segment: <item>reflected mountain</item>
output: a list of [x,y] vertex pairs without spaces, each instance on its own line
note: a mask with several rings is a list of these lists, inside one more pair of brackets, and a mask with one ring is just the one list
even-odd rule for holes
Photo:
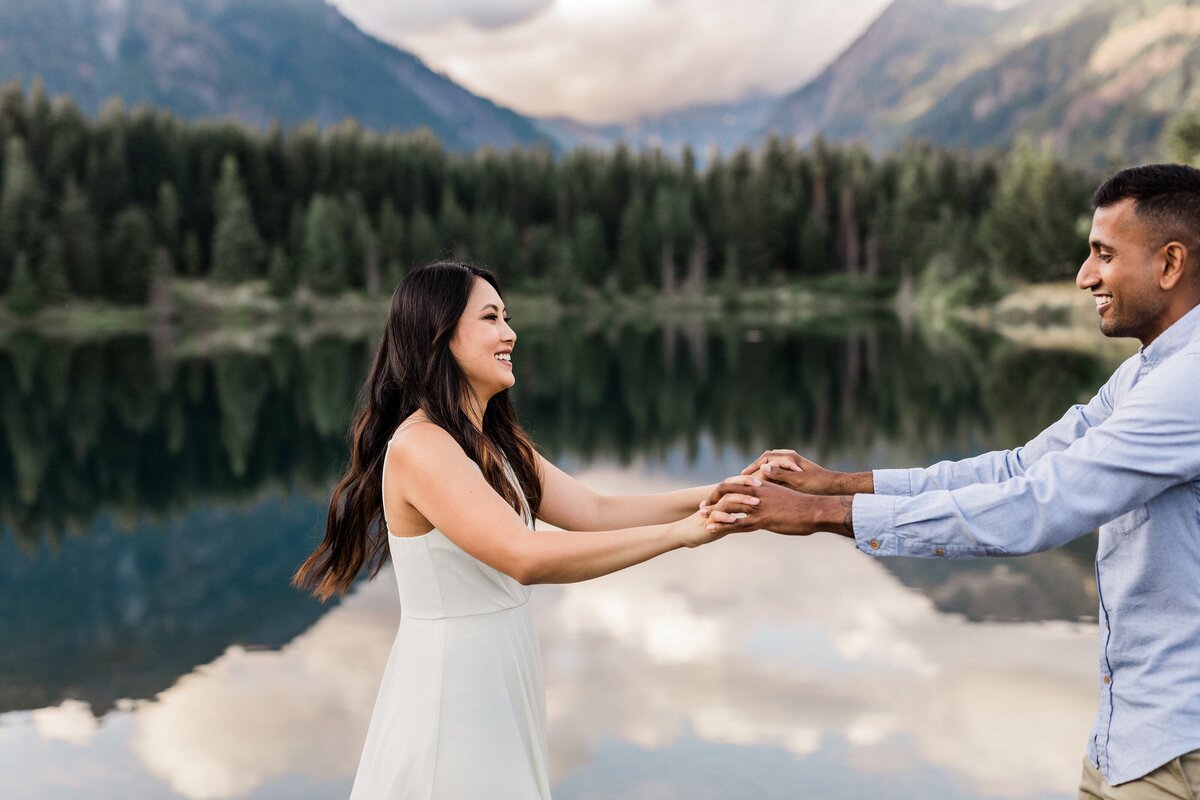
[[306,498],[272,496],[243,508],[199,507],[165,523],[139,523],[124,531],[106,514],[83,535],[31,552],[20,552],[10,536],[0,541],[0,642],[0,712],[53,705],[68,697],[86,701],[98,715],[123,698],[155,697],[198,664],[210,662],[233,644],[277,649],[306,629],[327,609],[289,586],[288,578],[316,541],[324,509]]

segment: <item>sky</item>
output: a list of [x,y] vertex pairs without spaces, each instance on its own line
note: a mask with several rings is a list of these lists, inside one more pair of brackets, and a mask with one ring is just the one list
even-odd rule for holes
[[331,0],[342,12],[369,33],[418,55],[430,66],[474,92],[526,115],[565,116],[587,123],[624,122],[643,114],[667,111],[693,104],[734,101],[758,92],[783,93],[800,87],[833,59],[875,19],[891,0],[629,0]]

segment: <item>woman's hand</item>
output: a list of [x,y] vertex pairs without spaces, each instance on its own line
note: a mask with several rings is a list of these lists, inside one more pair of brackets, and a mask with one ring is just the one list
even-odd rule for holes
[[[728,534],[729,530],[719,533],[710,529],[710,522],[715,521],[732,524],[745,517],[745,514],[740,514],[712,511],[698,511],[691,515],[673,524],[670,529],[672,538],[681,545],[689,548],[699,546],[719,539]],[[710,521],[710,516],[715,518]]]

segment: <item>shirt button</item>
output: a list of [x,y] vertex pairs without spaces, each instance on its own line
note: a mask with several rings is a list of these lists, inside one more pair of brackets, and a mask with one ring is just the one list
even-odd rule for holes
[[880,546],[880,542],[876,538],[869,541],[869,546],[873,549],[877,550]]
[[945,552],[944,548],[939,547],[934,550],[935,555],[940,557],[945,556]]
[[1107,685],[1111,684],[1111,680],[1110,676],[1106,675],[1105,675],[1103,679],[1104,684]]

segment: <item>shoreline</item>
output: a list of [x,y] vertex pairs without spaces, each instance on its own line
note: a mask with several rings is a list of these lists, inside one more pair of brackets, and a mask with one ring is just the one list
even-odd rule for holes
[[[364,338],[376,335],[383,325],[391,297],[353,292],[326,298],[302,289],[286,301],[270,296],[265,280],[224,287],[182,278],[172,282],[169,297],[156,306],[124,307],[78,301],[42,310],[29,317],[17,317],[0,306],[0,344],[23,331],[58,340],[82,340],[128,335],[147,335],[170,342],[187,353],[261,349],[268,339],[287,334],[303,340],[325,337]],[[653,325],[663,322],[697,324],[727,321],[758,327],[784,327],[836,317],[842,319],[886,313],[911,321],[920,311],[880,284],[815,281],[725,292],[717,285],[702,293],[657,294],[648,290],[622,296],[591,289],[569,304],[547,292],[518,287],[506,293],[513,316],[530,328],[553,327],[568,319],[595,325]],[[1041,350],[1079,352],[1119,362],[1137,350],[1135,340],[1106,338],[1099,331],[1092,299],[1068,281],[1017,286],[991,306],[947,309],[948,320],[994,333],[1022,347]]]
[[1075,352],[1095,356],[1118,363],[1137,352],[1138,341],[1128,338],[1109,338],[1101,333],[1094,301],[1088,293],[1077,288],[1072,280],[1051,283],[1029,284],[1015,288],[993,306],[958,310],[955,315],[971,325],[995,332],[1012,342],[1028,349]]

